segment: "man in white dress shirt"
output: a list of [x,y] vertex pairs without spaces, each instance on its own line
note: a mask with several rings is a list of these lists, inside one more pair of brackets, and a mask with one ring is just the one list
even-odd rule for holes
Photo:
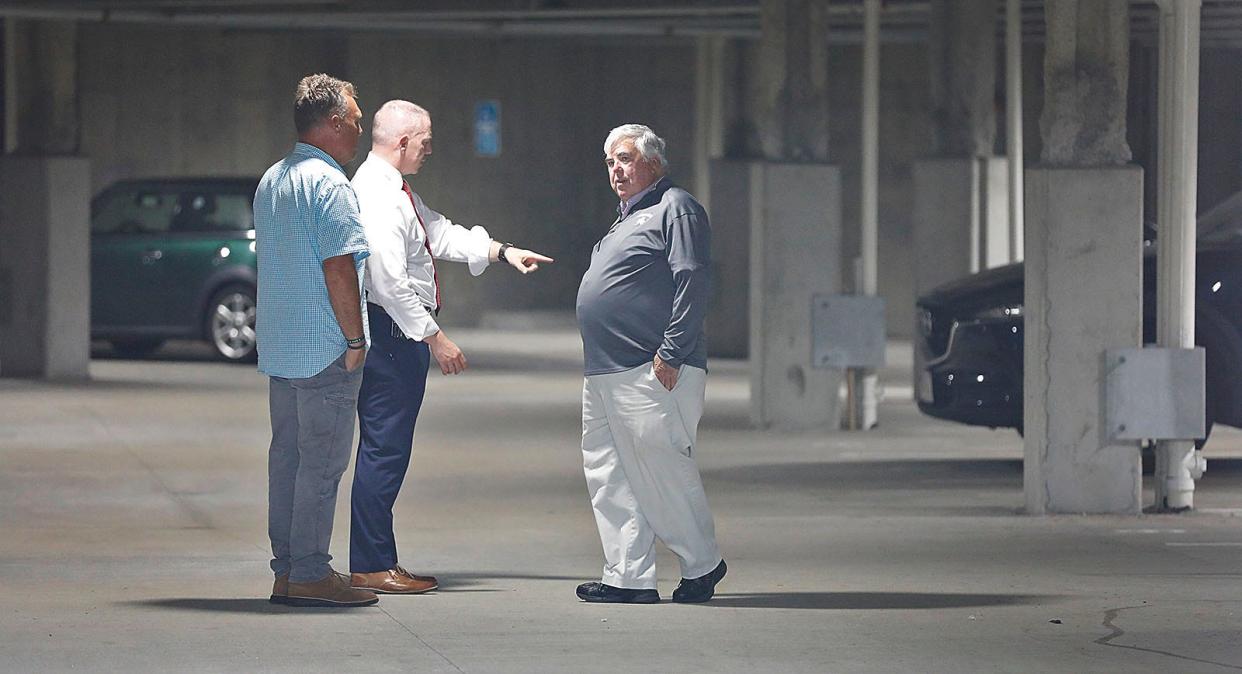
[[352,491],[350,566],[352,586],[381,593],[418,594],[437,588],[437,579],[408,572],[397,561],[392,509],[409,464],[414,429],[424,393],[427,374],[432,357],[444,374],[458,374],[468,366],[464,355],[436,323],[441,295],[434,259],[465,262],[473,275],[481,274],[490,262],[503,260],[524,274],[537,270],[540,263],[551,263],[551,258],[493,240],[483,227],[464,228],[426,206],[402,176],[417,174],[432,151],[432,126],[428,111],[408,101],[395,100],[385,103],[374,115],[371,151],[352,179],[371,253],[367,261],[366,287],[372,345],[358,401],[360,439]]

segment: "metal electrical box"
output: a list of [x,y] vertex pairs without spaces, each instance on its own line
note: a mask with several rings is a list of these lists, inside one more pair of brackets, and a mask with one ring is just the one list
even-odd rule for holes
[[1104,357],[1104,397],[1105,431],[1111,440],[1187,440],[1203,437],[1205,430],[1205,352],[1200,346],[1192,349],[1143,347],[1107,350]]
[[871,296],[815,294],[812,299],[812,366],[816,368],[881,368],[885,362],[886,335],[884,302],[882,298]]

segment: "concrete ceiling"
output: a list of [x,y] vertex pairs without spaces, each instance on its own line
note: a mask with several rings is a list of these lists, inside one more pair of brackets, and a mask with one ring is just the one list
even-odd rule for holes
[[[248,29],[319,30],[369,30],[489,36],[575,36],[582,37],[641,36],[663,38],[714,35],[756,40],[760,33],[760,8],[758,0],[660,2],[649,0],[501,0],[395,2],[391,0],[0,0],[0,17],[73,20],[96,23],[149,24]],[[930,0],[885,0],[881,16],[885,41],[917,41],[926,40]],[[1202,0],[1202,43],[1207,46],[1242,46],[1242,0]],[[829,0],[830,41],[850,44],[861,40],[862,0]],[[1132,0],[1132,35],[1138,42],[1155,43],[1158,12],[1153,0]],[[1024,34],[1029,41],[1041,41],[1044,33],[1043,0],[1021,0]],[[998,30],[1003,35],[1004,0],[997,0]]]

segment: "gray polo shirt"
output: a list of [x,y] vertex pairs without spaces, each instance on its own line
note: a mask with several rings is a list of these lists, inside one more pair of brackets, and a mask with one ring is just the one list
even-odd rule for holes
[[687,192],[663,177],[594,247],[589,268],[582,278],[576,302],[577,317],[584,347],[585,372],[586,376],[623,371],[650,362],[656,354],[675,368],[684,363],[706,369],[706,348],[703,328],[710,287],[710,224],[704,208]]

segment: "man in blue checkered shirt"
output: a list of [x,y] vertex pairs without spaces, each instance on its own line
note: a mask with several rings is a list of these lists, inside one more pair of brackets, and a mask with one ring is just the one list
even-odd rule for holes
[[299,139],[291,153],[266,171],[255,194],[254,211],[259,274],[257,320],[259,370],[270,377],[269,399],[272,434],[269,456],[269,532],[273,553],[271,567],[275,575],[271,602],[302,606],[366,606],[379,601],[373,592],[351,588],[349,579],[331,569],[329,548],[339,481],[350,460],[357,401],[367,347],[365,309],[361,300],[363,260],[370,253],[360,219],[357,198],[341,167],[353,158],[362,130],[354,85],[321,73],[301,79],[295,96],[294,119]]

